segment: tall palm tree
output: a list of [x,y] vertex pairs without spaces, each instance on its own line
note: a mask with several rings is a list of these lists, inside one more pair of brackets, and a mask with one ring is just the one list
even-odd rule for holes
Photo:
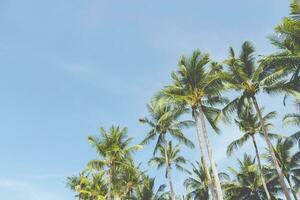
[[166,185],[164,184],[159,186],[157,190],[155,192],[155,178],[151,178],[148,176],[143,176],[143,181],[139,188],[138,188],[136,200],[166,200],[165,195],[166,197],[166,193],[165,191]]
[[214,117],[219,111],[214,106],[225,103],[225,99],[220,96],[220,92],[222,88],[222,83],[217,73],[220,71],[220,66],[213,63],[210,69],[207,69],[207,66],[210,61],[209,55],[195,50],[193,54],[190,58],[182,57],[180,60],[178,65],[179,69],[171,74],[173,85],[168,86],[163,89],[164,94],[176,102],[181,103],[188,107],[191,110],[192,116],[195,122],[195,131],[201,153],[209,182],[210,188],[214,198],[215,192],[212,185],[212,179],[209,173],[203,146],[202,145],[202,139],[198,131],[198,116],[200,115],[202,130],[207,151],[215,182],[217,196],[219,200],[223,200],[223,196],[216,166],[213,156],[212,148],[209,139],[206,126],[206,120],[210,123],[211,127],[218,132],[218,128],[215,126]]
[[[227,178],[223,185],[225,190],[226,199],[231,200],[243,199],[244,200],[263,200],[267,199],[265,191],[263,187],[260,174],[259,174],[255,163],[255,159],[252,159],[250,155],[245,154],[243,160],[238,160],[239,170],[235,170],[234,168],[229,168],[229,170],[233,176],[233,180],[230,180],[230,178]],[[267,183],[271,197],[273,200],[277,199],[276,196],[280,189],[277,186],[276,180],[268,181]]]
[[265,124],[261,111],[256,98],[258,93],[262,91],[271,94],[276,94],[281,93],[295,95],[299,95],[299,93],[295,91],[292,83],[284,79],[286,75],[284,68],[275,70],[271,67],[262,64],[257,66],[255,61],[254,52],[254,48],[250,42],[243,42],[242,49],[240,55],[236,58],[234,50],[230,48],[230,58],[224,62],[228,65],[228,71],[222,74],[225,84],[225,88],[229,90],[234,90],[242,94],[236,98],[223,109],[223,113],[228,117],[228,114],[237,109],[239,110],[245,102],[251,102],[254,106],[260,121],[265,140],[271,153],[273,162],[279,177],[281,186],[283,190],[287,200],[290,200],[290,194],[287,186],[284,180],[284,177],[277,161]]
[[107,131],[103,128],[100,129],[100,137],[90,136],[89,135],[88,139],[90,143],[95,149],[101,160],[93,160],[88,163],[89,168],[101,170],[102,169],[106,171],[107,179],[107,188],[108,186],[106,198],[109,200],[113,199],[112,193],[113,187],[113,179],[118,171],[122,167],[127,166],[126,162],[131,159],[131,154],[137,150],[142,149],[140,145],[129,146],[132,140],[132,138],[127,137],[127,128],[121,128],[118,126],[113,126]]
[[[182,131],[182,128],[188,127],[192,125],[192,121],[187,120],[183,121],[179,119],[182,114],[187,111],[183,107],[171,104],[161,97],[160,99],[153,99],[147,106],[149,114],[151,117],[150,119],[146,118],[140,119],[140,123],[141,122],[150,126],[150,130],[143,141],[140,143],[143,145],[148,143],[157,138],[157,141],[154,150],[153,154],[155,154],[160,146],[163,146],[165,150],[167,150],[167,144],[166,135],[168,134],[180,142],[183,143],[189,147],[194,147],[193,143],[187,138],[185,136]],[[175,199],[175,196],[172,184],[170,184],[171,193],[173,200]],[[168,154],[165,151],[164,155],[165,163],[169,162]]]
[[[274,147],[275,154],[281,168],[289,186],[295,200],[297,200],[298,196],[297,192],[300,188],[300,152],[293,153],[293,142],[294,141],[289,138],[285,138],[287,139],[279,139]],[[269,153],[266,156],[269,161],[271,161],[271,157]]]
[[209,199],[209,194],[208,179],[206,175],[203,163],[203,160],[201,165],[198,161],[195,166],[193,163],[192,165],[193,169],[192,170],[193,174],[188,178],[184,181],[184,185],[188,192],[187,197],[188,199],[192,199],[196,200],[201,199]]
[[[242,108],[242,110],[238,113],[238,117],[235,121],[240,130],[243,132],[243,135],[239,138],[230,143],[227,148],[227,155],[230,156],[232,155],[233,151],[244,145],[248,140],[252,140],[253,146],[254,147],[257,160],[258,164],[258,171],[261,176],[262,184],[266,193],[267,199],[270,200],[271,198],[266,183],[264,176],[262,173],[262,168],[260,156],[255,137],[256,133],[257,134],[263,137],[264,137],[261,127],[258,115],[257,114],[253,112],[252,105],[247,105]],[[267,128],[273,124],[269,123],[268,124],[268,120],[273,118],[277,115],[276,114],[275,112],[269,112],[268,114],[263,117],[266,127]],[[275,137],[279,137],[278,135],[274,134],[268,133],[270,138]]]
[[186,163],[186,159],[182,156],[179,155],[180,149],[180,148],[177,144],[174,148],[172,142],[173,141],[169,141],[168,145],[162,145],[164,146],[159,145],[158,150],[159,155],[154,157],[149,160],[149,164],[156,165],[158,169],[159,169],[165,166],[166,170],[165,174],[170,186],[171,198],[172,200],[176,200],[175,196],[172,179],[171,171],[174,166],[177,170],[188,172],[187,171],[182,165]]

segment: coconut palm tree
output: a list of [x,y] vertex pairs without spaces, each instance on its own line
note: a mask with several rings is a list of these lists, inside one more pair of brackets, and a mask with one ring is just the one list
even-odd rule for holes
[[118,176],[115,175],[121,167],[128,167],[127,162],[131,158],[131,154],[137,150],[142,149],[140,145],[129,146],[132,140],[132,138],[127,137],[127,128],[121,128],[118,126],[113,126],[107,131],[103,128],[100,129],[101,134],[100,137],[90,136],[89,135],[88,139],[90,143],[95,149],[101,160],[93,160],[88,163],[88,168],[93,169],[101,170],[105,170],[107,178],[107,188],[108,186],[106,198],[109,200],[113,199],[112,193],[113,187],[113,178]]
[[[193,148],[194,146],[192,142],[187,138],[185,136],[182,131],[182,128],[188,127],[192,125],[192,121],[186,120],[182,121],[178,118],[187,111],[184,107],[172,104],[171,104],[164,99],[160,98],[161,99],[153,99],[147,106],[149,114],[151,117],[150,119],[146,118],[140,119],[140,123],[141,122],[150,126],[150,130],[141,144],[144,145],[148,143],[157,138],[157,141],[154,150],[153,154],[155,154],[159,148],[163,146],[166,151],[168,149],[167,144],[166,135],[169,134],[173,138],[186,145]],[[173,200],[175,199],[175,196],[172,184],[170,182],[170,189]],[[165,151],[164,155],[165,163],[169,162],[168,154]]]
[[300,4],[299,0],[293,0],[290,5],[291,9],[290,15],[282,20],[281,24],[275,28],[275,35],[271,36],[270,39],[271,43],[277,47],[281,51],[270,55],[265,58],[263,61],[274,67],[279,68],[285,67],[286,73],[291,74],[290,82],[293,82],[295,89],[300,90],[299,78],[300,76]]
[[209,55],[201,52],[202,51],[194,51],[192,56],[190,58],[184,57],[181,58],[178,65],[179,69],[171,74],[173,85],[167,86],[163,89],[162,93],[177,103],[183,104],[191,110],[192,116],[195,122],[195,131],[199,146],[201,155],[203,158],[203,163],[205,166],[207,176],[209,180],[211,193],[215,199],[215,193],[211,178],[209,173],[203,146],[202,145],[202,139],[199,134],[198,125],[198,116],[200,116],[202,131],[210,164],[212,169],[213,175],[215,182],[217,196],[219,200],[223,200],[223,196],[216,166],[213,156],[212,148],[209,139],[206,126],[206,122],[208,121],[213,129],[217,132],[219,131],[214,122],[214,118],[218,111],[215,106],[225,103],[225,99],[220,96],[220,92],[222,88],[222,83],[217,73],[220,71],[220,65],[212,64],[210,69],[206,69],[210,61]]
[[106,189],[106,185],[104,179],[104,172],[89,172],[88,174],[86,169],[85,171],[79,174],[79,176],[68,177],[67,180],[67,185],[74,191],[75,191],[79,200],[105,200]]
[[[295,200],[297,200],[298,196],[297,192],[299,192],[300,186],[300,153],[299,151],[295,153],[293,151],[293,140],[289,138],[285,138],[287,139],[278,139],[276,144],[274,147],[275,154],[279,164],[281,168],[292,193]],[[271,157],[269,152],[266,156],[269,162],[271,161]]]
[[140,186],[137,191],[136,200],[166,200],[166,194],[165,190],[166,186],[165,184],[159,186],[157,190],[155,192],[155,178],[150,178],[149,176],[145,176],[144,174],[142,183]]
[[273,162],[279,177],[281,186],[283,190],[287,200],[291,200],[289,191],[284,179],[282,172],[276,159],[275,153],[273,151],[272,144],[270,140],[260,108],[257,101],[257,94],[260,92],[265,92],[269,94],[276,94],[281,93],[293,95],[299,95],[299,93],[295,91],[292,83],[284,79],[286,75],[284,68],[276,70],[273,68],[264,64],[256,65],[254,54],[254,48],[250,42],[243,42],[242,49],[240,55],[236,58],[234,50],[230,48],[230,58],[224,62],[228,65],[228,71],[221,73],[225,84],[225,89],[229,90],[233,90],[242,94],[236,98],[224,108],[222,114],[228,115],[233,111],[237,109],[239,111],[245,103],[249,102],[253,103],[254,106],[260,121],[265,140],[273,158]]
[[149,160],[149,164],[154,165],[156,165],[158,169],[165,167],[166,171],[165,175],[169,182],[171,195],[171,199],[174,200],[176,199],[175,196],[172,179],[171,171],[174,166],[177,170],[188,172],[183,166],[187,161],[184,157],[179,155],[180,149],[179,145],[177,145],[173,147],[172,141],[168,141],[168,145],[158,146],[158,151],[159,155],[154,157]]
[[[264,137],[261,127],[258,115],[257,114],[253,112],[252,105],[247,105],[242,108],[242,110],[238,113],[238,117],[235,121],[241,132],[242,130],[243,134],[240,138],[239,138],[230,143],[227,148],[227,156],[231,156],[234,150],[236,150],[242,146],[248,141],[250,140],[252,141],[256,156],[258,165],[258,172],[259,172],[261,176],[262,184],[266,193],[267,199],[269,200],[272,198],[271,197],[268,190],[265,179],[262,173],[262,168],[260,156],[255,136],[257,134],[263,137]],[[268,114],[263,117],[265,124],[266,128],[269,129],[268,128],[273,125],[267,121],[277,116],[275,112],[269,112]],[[276,137],[278,138],[279,136],[275,134],[268,133],[270,138]]]
[[116,184],[116,188],[120,191],[121,195],[121,199],[126,200],[130,200],[134,199],[134,196],[137,190],[138,190],[138,186],[143,182],[142,176],[143,172],[139,169],[139,166],[136,166],[133,160],[128,160],[125,166],[123,163],[122,168],[123,169],[121,169],[116,179],[117,179]]
[[192,199],[196,200],[201,199],[209,199],[209,194],[208,179],[206,175],[203,163],[203,160],[201,165],[199,162],[196,162],[196,165],[192,164],[192,175],[184,181],[184,185],[188,192],[187,197],[188,199]]
[[[226,196],[226,199],[231,200],[243,199],[244,200],[263,200],[267,199],[267,197],[262,183],[260,174],[258,172],[257,167],[255,163],[255,159],[252,159],[250,155],[245,154],[243,160],[238,160],[239,170],[230,167],[229,170],[233,176],[233,180],[230,180],[229,175],[227,179],[223,184]],[[271,199],[275,200],[277,194],[280,190],[277,185],[276,179],[271,181],[269,180],[267,184],[271,197]]]

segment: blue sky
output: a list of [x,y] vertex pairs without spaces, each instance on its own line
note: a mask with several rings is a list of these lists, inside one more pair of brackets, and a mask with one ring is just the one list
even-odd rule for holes
[[[88,134],[98,134],[100,126],[108,127],[113,124],[129,127],[129,135],[136,137],[135,143],[141,141],[147,129],[138,123],[138,118],[146,115],[146,105],[152,94],[170,81],[169,73],[175,69],[179,56],[183,54],[188,55],[196,48],[211,54],[213,59],[220,60],[226,57],[229,45],[238,48],[243,41],[248,40],[253,41],[259,54],[267,54],[274,50],[266,38],[283,16],[287,15],[289,9],[287,0],[262,0],[244,1],[236,0],[218,1],[200,0],[177,1],[171,0],[159,1],[127,0],[129,1],[101,0],[26,0],[0,0],[0,24],[1,28],[0,47],[0,131],[1,135],[0,146],[0,199],[19,200],[59,200],[74,199],[73,195],[65,186],[65,177],[77,173],[83,169],[88,160],[96,158],[86,139]],[[226,145],[239,134],[235,127],[222,126],[222,136],[211,136],[217,161],[221,170],[226,169],[229,163],[224,154]],[[268,98],[264,97],[259,100],[268,106],[268,110],[277,109],[281,117],[292,108],[284,108],[281,104],[281,98],[276,97]],[[151,155],[151,145],[136,155],[137,160],[146,162]],[[199,158],[196,150],[184,150],[191,160]],[[276,121],[277,131],[282,131],[280,117]],[[153,175],[164,174],[149,167],[149,172]],[[180,174],[173,178],[180,183],[184,176]],[[186,130],[189,137],[194,138],[192,131]],[[182,191],[181,185],[176,184],[177,191]]]

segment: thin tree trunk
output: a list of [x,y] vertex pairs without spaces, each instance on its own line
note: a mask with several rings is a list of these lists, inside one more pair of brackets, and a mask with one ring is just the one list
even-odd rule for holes
[[129,199],[132,199],[132,189],[130,189],[129,194]]
[[111,192],[112,188],[112,168],[110,165],[108,180],[108,187],[107,200],[112,200]]
[[209,167],[207,165],[203,147],[202,140],[199,133],[198,126],[198,116],[196,110],[192,110],[192,114],[195,122],[195,130],[199,146],[200,151],[202,158],[202,159],[200,157],[200,164],[203,159],[204,170],[205,168],[205,173],[207,177],[208,181],[208,186],[211,192],[213,200],[217,200],[217,196],[215,190],[211,177],[209,170]]
[[298,200],[297,195],[293,189],[293,187],[291,183],[290,178],[286,176],[286,179],[289,185],[290,189],[292,192],[292,194],[295,200]]
[[213,158],[212,148],[211,147],[208,136],[206,126],[204,113],[201,106],[200,107],[200,112],[202,128],[203,133],[205,140],[206,147],[208,154],[209,159],[211,166],[213,175],[215,182],[215,184],[217,192],[218,200],[223,200],[223,195],[220,181],[218,175],[218,173],[216,167],[215,162]]
[[166,168],[166,173],[168,180],[170,188],[171,196],[172,200],[176,200],[175,198],[174,187],[173,189],[173,184],[171,176],[171,172],[169,160],[168,156],[167,151],[168,148],[167,143],[164,136],[163,135],[164,149],[165,156]]
[[251,135],[253,143],[255,150],[258,163],[259,172],[260,174],[263,186],[264,189],[268,200],[271,200],[271,197],[267,187],[265,179],[262,172],[262,168],[260,159],[260,155],[259,154],[257,145],[255,139],[254,135]]
[[284,179],[284,176],[281,169],[279,165],[273,149],[272,144],[268,135],[265,125],[260,108],[259,107],[255,96],[251,96],[252,99],[256,110],[260,120],[260,124],[263,131],[264,137],[271,155],[273,163],[277,172],[278,176],[279,176],[280,184],[287,200],[291,200],[290,194],[287,186]]
[[112,200],[111,194],[112,182],[112,167],[110,166],[108,174],[108,183],[107,196],[107,200]]

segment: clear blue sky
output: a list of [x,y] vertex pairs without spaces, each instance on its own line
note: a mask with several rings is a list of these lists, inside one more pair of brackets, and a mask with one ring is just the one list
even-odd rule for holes
[[[214,59],[220,60],[226,57],[230,45],[238,48],[243,41],[248,40],[253,41],[260,55],[272,52],[273,48],[266,38],[282,17],[288,14],[289,6],[287,0],[257,0],[249,1],[233,0],[221,1],[199,0],[190,1],[168,0],[161,1],[129,0],[43,0],[0,0],[0,7],[0,121],[0,198],[10,200],[63,200],[74,199],[73,194],[65,186],[65,176],[76,174],[82,170],[89,159],[96,158],[86,139],[88,134],[97,134],[100,126],[108,127],[114,123],[129,127],[129,135],[136,137],[135,142],[140,142],[146,129],[137,122],[138,118],[146,115],[146,104],[154,92],[170,81],[169,73],[175,69],[179,55],[188,55],[197,48],[210,53]],[[226,126],[222,128],[223,135],[211,137],[220,170],[226,169],[229,164],[224,154],[225,147],[239,132],[234,128]],[[287,111],[281,105],[281,98],[260,98],[263,103],[267,104],[269,111],[276,108],[282,115]],[[136,156],[138,160],[146,162],[150,156],[151,145]],[[192,160],[200,157],[195,149],[189,152],[189,158]],[[151,174],[156,175],[164,173],[149,169]],[[184,175],[179,175],[173,178],[180,182]],[[190,137],[195,137],[191,131],[187,131]],[[177,191],[181,191],[181,185],[176,185]],[[277,130],[281,130],[280,118]]]

